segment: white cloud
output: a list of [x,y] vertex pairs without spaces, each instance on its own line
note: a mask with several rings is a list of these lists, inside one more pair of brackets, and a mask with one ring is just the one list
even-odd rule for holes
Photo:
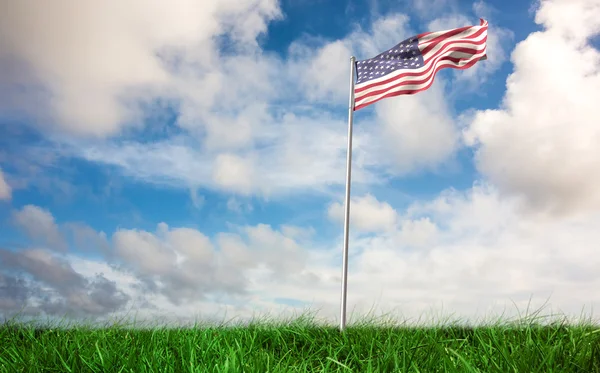
[[[386,232],[394,229],[398,218],[396,211],[387,203],[378,201],[374,196],[368,194],[361,197],[352,197],[350,207],[350,223],[351,229],[354,228],[364,232]],[[327,212],[330,219],[337,222],[343,222],[345,210],[343,203],[335,202],[330,205]]]
[[[357,210],[372,212],[373,221],[362,221],[368,229],[386,228],[385,234],[351,237],[348,313],[364,315],[376,307],[375,313],[393,311],[398,318],[427,317],[427,312],[452,312],[454,316],[472,322],[491,315],[517,316],[513,303],[523,312],[532,296],[534,309],[549,298],[551,309],[542,313],[563,312],[572,317],[580,316],[583,307],[597,306],[600,302],[594,290],[600,285],[600,278],[596,270],[600,263],[595,253],[600,217],[597,213],[575,218],[551,218],[523,213],[522,200],[503,197],[494,186],[481,184],[466,192],[446,191],[433,200],[414,203],[402,214],[374,198],[363,198],[370,203],[356,202]],[[332,321],[337,319],[339,309],[340,249],[338,241],[330,247],[316,246],[310,229],[284,225],[279,231],[262,224],[217,234],[213,240],[194,228],[170,228],[162,222],[153,233],[137,230],[118,230],[112,240],[117,266],[70,255],[68,265],[55,266],[55,260],[45,259],[45,272],[35,277],[54,286],[68,274],[86,287],[97,273],[103,273],[105,284],[113,280],[115,285],[107,289],[107,295],[124,294],[108,303],[99,298],[95,302],[97,309],[126,314],[129,305],[116,312],[111,305],[122,304],[123,295],[134,303],[142,315],[162,314],[175,321],[173,314],[184,320],[196,317],[213,319],[226,311],[228,317],[250,317],[266,313],[281,317],[288,311],[275,302],[275,298],[291,298],[303,302],[320,317]],[[11,253],[0,253],[33,274],[44,255],[19,259]],[[0,278],[19,289],[28,286],[17,279]],[[10,304],[24,302],[16,293]],[[585,309],[584,316],[589,316],[589,307]],[[72,286],[69,294],[78,292]],[[197,314],[198,307],[202,307],[202,314]]]
[[392,14],[375,20],[368,31],[358,27],[343,39],[324,42],[320,40],[298,40],[289,47],[291,58],[288,68],[290,74],[307,77],[308,78],[296,80],[307,99],[313,102],[333,101],[342,106],[347,104],[350,86],[349,78],[350,66],[350,56],[354,55],[358,60],[372,57],[390,48],[411,35],[411,31],[408,27],[409,18],[403,14]]
[[0,169],[0,200],[10,200],[12,196],[12,189],[8,183],[5,179],[2,169]]
[[[73,133],[103,136],[117,133],[129,123],[139,123],[140,115],[134,104],[138,100],[148,100],[160,90],[178,89],[176,67],[168,64],[176,62],[167,59],[176,52],[186,62],[194,64],[199,74],[207,73],[207,84],[200,84],[211,95],[220,93],[211,91],[210,78],[217,57],[215,37],[226,34],[243,49],[256,47],[255,37],[266,30],[266,22],[281,15],[276,0],[211,1],[201,0],[180,0],[168,4],[157,1],[104,1],[99,3],[62,1],[40,4],[34,1],[26,0],[17,2],[8,2],[0,17],[0,31],[4,37],[0,45],[0,60],[4,65],[27,66],[28,70],[16,70],[23,84],[43,87],[47,93],[45,99],[49,112],[40,113],[37,107],[26,102],[13,102],[29,114],[35,113],[40,119],[51,113],[54,123],[42,121],[44,125],[54,124],[59,128]],[[12,82],[13,75],[1,75],[0,81]]]
[[497,9],[492,6],[484,1],[480,0],[473,3],[473,10],[476,16],[483,18],[488,19],[494,14],[497,12]]
[[119,230],[112,237],[116,258],[127,268],[131,268],[146,286],[159,292],[175,303],[187,300],[223,295],[230,296],[241,296],[247,292],[252,271],[263,271],[265,278],[275,277],[281,280],[294,275],[303,269],[305,264],[304,253],[293,239],[280,232],[273,230],[270,226],[261,224],[254,227],[243,227],[236,233],[225,233],[217,235],[215,243],[198,230],[189,228],[171,228],[160,222],[155,233],[137,230]]
[[[175,138],[149,144],[137,143],[75,142],[66,149],[64,155],[81,157],[89,161],[117,166],[128,176],[147,182],[172,186],[180,188],[186,186],[209,188],[215,190],[226,190],[237,194],[277,195],[287,194],[295,190],[324,190],[330,186],[344,184],[346,148],[346,129],[343,121],[333,119],[325,113],[307,113],[303,116],[288,114],[281,118],[279,123],[271,122],[266,135],[271,136],[261,146],[236,152],[216,153],[206,149],[195,147],[193,141],[183,138]],[[353,170],[353,182],[367,184],[379,182],[379,177],[364,166],[358,164]],[[354,151],[357,159],[364,158],[367,137],[356,134]]]
[[[334,98],[338,102],[342,103],[344,98],[348,98],[350,86],[349,78],[350,64],[350,57],[352,53],[351,47],[347,40],[336,40],[325,45],[316,51],[316,55],[310,56],[310,60],[301,60],[301,65],[308,64],[308,66],[303,73],[311,79],[304,79],[301,83],[308,99],[315,101],[321,101],[328,98]],[[307,46],[302,46],[307,53],[314,52]],[[339,68],[343,66],[347,68]]]
[[299,241],[311,239],[315,236],[315,229],[311,227],[307,228],[294,226],[290,225],[282,225],[280,228],[282,234],[288,237]]
[[[447,191],[431,201],[414,202],[404,214],[370,194],[352,199],[352,233],[379,233],[352,236],[350,244],[349,311],[368,312],[375,303],[381,312],[397,308],[407,317],[419,317],[429,309],[442,307],[466,318],[511,309],[513,299],[523,310],[532,295],[543,302],[549,295],[553,307],[578,315],[584,305],[600,303],[597,247],[600,205],[596,127],[599,55],[584,39],[599,30],[597,5],[581,1],[543,1],[536,19],[549,29],[529,36],[513,53],[516,72],[510,78],[503,108],[477,113],[465,137],[478,147],[478,167],[495,186],[482,184],[467,192]],[[348,75],[332,66],[348,66],[344,51],[354,50],[368,58],[412,34],[402,14],[377,21],[368,33],[359,29],[340,41],[298,41],[290,51],[291,63],[259,52],[254,37],[276,13],[274,2],[225,2],[213,3],[201,29],[188,29],[185,20],[173,30],[165,20],[143,37],[149,21],[164,11],[161,6],[149,7],[147,15],[113,13],[137,24],[130,35],[114,43],[131,47],[141,70],[129,78],[119,64],[76,66],[72,76],[58,65],[73,45],[84,47],[76,38],[89,33],[70,33],[66,48],[52,50],[51,59],[33,64],[34,74],[54,74],[56,81],[41,78],[59,98],[52,110],[62,118],[62,128],[81,133],[104,135],[121,129],[123,119],[137,112],[114,98],[125,85],[168,87],[166,95],[180,100],[182,110],[177,124],[190,133],[153,142],[89,141],[66,139],[57,152],[116,167],[133,179],[179,187],[225,189],[238,194],[272,194],[341,187],[345,180],[346,133],[345,118],[315,104],[346,106]],[[198,230],[161,224],[152,232],[136,229],[118,229],[110,239],[102,232],[72,226],[77,245],[105,254],[107,263],[69,255],[67,263],[43,250],[29,250],[20,255],[1,250],[3,271],[19,268],[64,299],[62,308],[46,307],[46,311],[80,306],[93,314],[108,314],[129,299],[149,314],[154,308],[188,318],[202,308],[204,318],[219,310],[250,317],[253,310],[280,312],[274,298],[292,298],[306,302],[325,317],[338,317],[341,242],[324,245],[312,229],[283,225],[278,229],[262,224],[209,236]],[[394,175],[443,164],[459,146],[456,125],[442,91],[446,84],[438,78],[434,87],[420,95],[379,102],[364,126],[357,126],[353,183],[367,185],[382,181],[381,168]],[[15,214],[15,220],[32,238],[56,250],[65,242],[51,212],[29,205]],[[13,309],[39,287],[0,272],[0,283],[16,292],[0,306]],[[233,56],[219,55],[209,36],[225,32],[240,42]],[[552,217],[523,208],[531,205],[586,212],[580,216]],[[103,112],[84,127],[88,112],[68,110],[67,101],[81,105],[98,98],[90,113]],[[17,17],[9,22],[11,42],[26,37]],[[32,45],[9,47],[22,58],[45,51]],[[343,204],[329,205],[328,217],[341,222]],[[148,53],[158,46],[171,47],[160,51],[168,66],[160,65]],[[42,39],[47,47],[66,31],[54,30]],[[305,65],[318,84],[303,84]],[[228,201],[229,209],[239,210],[238,195]],[[312,99],[310,108],[298,104],[298,96]],[[59,287],[70,280],[84,290]],[[95,92],[85,97],[76,94],[87,88]],[[114,44],[99,44],[115,55]],[[63,25],[50,16],[51,29]],[[103,271],[105,278],[94,282],[90,279]],[[69,23],[88,21],[86,17],[69,19]],[[183,6],[173,12],[189,12],[191,8]],[[100,75],[87,78],[93,67]],[[95,23],[109,19],[101,15]],[[232,11],[239,4],[244,10]]]
[[423,18],[429,18],[438,14],[454,6],[455,6],[455,0],[412,0],[412,8]]
[[132,230],[118,230],[112,238],[116,254],[140,273],[144,275],[163,275],[173,270],[177,258],[175,252],[164,246],[159,239],[149,232]]
[[215,160],[213,175],[216,185],[221,188],[230,191],[239,192],[243,194],[247,194],[255,183],[254,183],[252,179],[255,174],[252,160],[248,158],[245,159],[233,154],[220,154]]
[[[137,109],[119,98],[129,99],[161,97],[177,106],[176,136],[161,128],[145,129],[168,135],[154,141],[83,140],[79,137],[51,136],[65,157],[80,157],[88,161],[117,167],[125,175],[141,181],[194,190],[204,188],[244,195],[281,195],[296,191],[323,192],[343,185],[346,153],[346,113],[342,108],[347,104],[349,56],[354,52],[358,58],[370,58],[416,32],[408,28],[408,17],[403,14],[394,14],[378,19],[367,29],[358,28],[341,40],[301,39],[291,44],[287,60],[261,51],[254,41],[269,20],[278,17],[279,11],[274,0],[211,3],[202,15],[203,27],[193,15],[202,1],[181,0],[181,4],[170,5],[166,10],[156,3],[141,12],[137,3],[118,9],[113,19],[103,13],[115,4],[81,5],[82,18],[60,23],[63,13],[55,9],[47,24],[40,24],[31,36],[21,27],[38,13],[16,15],[30,4],[12,6],[10,13],[14,13],[11,52],[30,59],[32,53],[49,53],[48,61],[35,62],[32,66],[58,97],[52,110],[60,112],[57,120],[62,128],[78,134],[106,135],[119,133],[127,123],[141,123]],[[389,175],[401,175],[421,167],[433,168],[452,155],[457,146],[458,135],[441,90],[444,80],[438,79],[434,88],[418,97],[404,97],[377,105],[375,118],[363,117],[369,126],[357,126],[354,137],[353,183],[370,185],[382,182]],[[35,44],[15,43],[47,30],[50,35],[37,41],[49,47],[65,33],[69,34],[64,43],[54,49],[34,49]],[[239,41],[229,53],[220,53],[214,35],[226,35]],[[88,50],[90,60],[98,53],[115,57],[99,67],[95,63],[86,64],[78,50]],[[236,22],[253,19],[253,27],[246,33]],[[75,54],[71,62],[79,64],[72,73],[62,59]],[[115,24],[105,40],[102,31],[111,19]],[[125,43],[133,52],[115,53],[119,43]],[[96,12],[101,14],[88,25],[86,15]],[[96,43],[92,46],[82,41],[88,33]],[[177,26],[170,28],[180,12],[185,15]],[[152,30],[145,26],[155,17],[160,18]],[[131,66],[141,66],[133,75],[127,74]],[[408,134],[413,127],[418,129],[419,136]],[[151,105],[144,115],[150,115],[155,108]],[[115,38],[113,33],[123,33],[123,38]],[[381,135],[387,140],[379,145]]]
[[240,214],[244,212],[250,212],[253,210],[253,206],[249,203],[245,203],[235,197],[230,197],[227,201],[226,205],[228,210]]
[[476,112],[465,139],[477,148],[477,168],[504,193],[526,197],[531,207],[558,213],[565,213],[599,208],[600,201],[600,153],[596,145],[600,140],[600,131],[596,119],[600,114],[597,103],[600,99],[600,53],[586,41],[600,32],[600,7],[596,1],[542,1],[535,20],[544,26],[544,30],[530,35],[517,46],[511,58],[516,68],[507,80],[507,89],[501,109]]
[[20,210],[14,212],[14,221],[16,225],[27,233],[30,238],[40,242],[55,250],[62,251],[66,251],[66,243],[63,236],[58,227],[53,216],[49,211],[34,205],[26,205]]
[[431,221],[430,218],[424,217],[426,218],[414,219],[404,219],[401,221],[400,228],[398,235],[399,242],[401,242],[408,247],[419,248],[426,248],[435,243],[439,240],[438,233],[439,229],[436,224]]
[[190,196],[192,203],[193,207],[197,209],[201,209],[203,206],[206,200],[204,196],[198,194],[198,192],[196,189],[192,189],[191,191],[190,189]]
[[[550,296],[550,303],[555,310],[577,315],[583,306],[598,303],[600,299],[591,295],[594,287],[600,285],[600,278],[593,269],[599,263],[594,253],[598,234],[595,228],[600,218],[598,214],[575,220],[551,220],[541,217],[522,215],[519,200],[502,198],[492,186],[478,186],[468,193],[449,192],[428,203],[413,205],[404,219],[425,223],[422,236],[430,242],[416,241],[421,245],[416,246],[401,234],[361,239],[351,243],[352,250],[359,253],[352,260],[349,286],[354,290],[354,298],[363,303],[363,308],[377,301],[372,293],[381,291],[382,307],[389,309],[398,305],[402,311],[414,316],[426,311],[428,307],[443,308],[461,317],[483,317],[485,312],[492,311],[499,315],[506,306],[509,315],[514,313],[511,303],[512,299],[523,309],[532,295],[536,304]],[[410,224],[403,224],[407,234],[412,230]]]
[[430,89],[417,95],[405,95],[393,100],[385,100],[377,103],[376,111],[376,120],[379,124],[377,136],[381,142],[376,154],[378,163],[382,165],[387,165],[392,174],[401,175],[418,170],[433,169],[448,160],[458,148],[460,136],[445,99],[442,80],[438,79]]
[[[368,32],[359,28],[343,39],[329,42],[321,40],[300,40],[292,44],[288,61],[258,53],[223,57],[225,71],[214,71],[213,78],[224,96],[213,102],[197,89],[197,78],[191,65],[181,72],[187,77],[177,84],[190,85],[178,91],[185,92],[178,124],[189,130],[192,137],[180,136],[152,143],[84,143],[75,140],[66,155],[82,157],[90,161],[117,166],[129,176],[146,181],[184,187],[221,189],[240,194],[279,195],[296,190],[322,191],[344,184],[346,148],[346,117],[320,105],[326,102],[329,107],[344,107],[348,97],[348,70],[338,68],[347,65],[352,50],[360,58],[369,58],[414,33],[407,29],[408,17],[398,14],[377,20]],[[417,97],[404,97],[377,105],[375,118],[366,117],[367,126],[357,126],[354,137],[353,183],[372,184],[382,182],[381,165],[385,165],[387,173],[395,175],[413,171],[418,167],[435,167],[451,155],[457,147],[458,134],[442,93],[443,79],[439,79],[431,90]],[[297,104],[303,97],[311,103],[311,107]],[[283,106],[271,104],[282,100],[288,104]],[[379,144],[379,137],[386,138],[385,144]]]
[[476,24],[470,19],[462,14],[450,14],[445,16],[437,18],[429,22],[426,28],[431,31],[439,31],[468,26]]

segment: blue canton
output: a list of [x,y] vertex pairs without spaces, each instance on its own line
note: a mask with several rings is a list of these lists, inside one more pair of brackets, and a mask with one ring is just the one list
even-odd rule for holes
[[405,40],[389,50],[380,54],[373,58],[356,62],[356,69],[357,79],[356,84],[362,83],[379,78],[400,69],[414,69],[422,67],[424,63],[423,57],[418,47],[418,39],[413,37]]

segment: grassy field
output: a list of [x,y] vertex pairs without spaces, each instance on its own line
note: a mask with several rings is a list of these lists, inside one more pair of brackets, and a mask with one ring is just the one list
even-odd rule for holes
[[296,372],[587,372],[600,372],[600,328],[587,324],[568,325],[563,323],[541,325],[531,321],[472,327],[458,326],[419,327],[395,326],[375,321],[355,323],[341,333],[337,328],[318,325],[305,316],[286,322],[260,322],[244,325],[200,326],[192,328],[134,328],[116,324],[108,327],[50,327],[42,328],[6,322],[0,329],[0,372],[7,372]]

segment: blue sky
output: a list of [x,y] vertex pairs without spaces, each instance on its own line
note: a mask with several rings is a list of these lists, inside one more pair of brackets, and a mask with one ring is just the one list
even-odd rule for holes
[[[323,317],[336,318],[338,304],[345,163],[349,57],[368,58],[417,33],[478,24],[480,17],[489,21],[488,59],[465,71],[442,70],[432,88],[417,95],[386,99],[355,113],[349,303],[359,313],[378,302],[380,310],[397,309],[411,317],[439,307],[470,317],[528,303],[530,296],[542,303],[552,294],[554,307],[576,314],[599,299],[590,291],[600,279],[593,271],[600,207],[599,178],[595,175],[600,155],[593,145],[600,133],[593,119],[597,114],[599,9],[592,0],[495,1],[421,0],[388,1],[252,0],[214,4],[198,0],[167,6],[156,1],[142,10],[138,4],[102,5],[35,6],[28,0],[13,6],[1,19],[0,31],[10,36],[0,46],[0,229],[0,292],[8,301],[0,304],[0,313],[8,314],[24,307],[31,314],[107,317],[131,308],[150,316],[169,311],[185,318],[228,311],[243,317],[255,310],[284,313],[310,303],[322,309]],[[573,100],[573,92],[583,92],[586,99]]]

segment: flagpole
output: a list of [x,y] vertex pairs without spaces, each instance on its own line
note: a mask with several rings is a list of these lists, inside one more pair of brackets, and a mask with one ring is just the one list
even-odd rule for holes
[[350,75],[350,94],[348,112],[348,132],[347,155],[346,185],[345,196],[344,238],[342,272],[340,323],[340,330],[344,331],[346,324],[347,284],[348,266],[348,248],[349,230],[350,208],[350,196],[351,174],[352,144],[352,137],[354,110],[355,58],[353,55],[350,60],[351,64]]

